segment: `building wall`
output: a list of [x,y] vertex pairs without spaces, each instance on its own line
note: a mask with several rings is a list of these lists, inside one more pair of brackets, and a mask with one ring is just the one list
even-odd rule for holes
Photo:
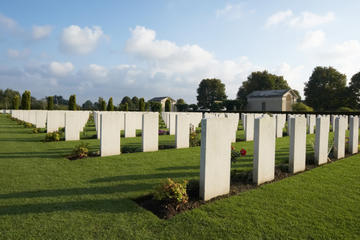
[[265,103],[265,107],[266,107],[265,111],[291,111],[292,109],[292,104],[296,103],[296,99],[291,93],[287,93],[281,97],[254,98],[248,98],[248,102],[247,105],[246,110],[251,111],[262,111],[262,104]]
[[283,111],[283,104],[282,97],[271,97],[267,98],[248,98],[248,101],[246,109],[249,111],[262,111],[262,104],[265,103],[265,111]]
[[[171,112],[175,111],[175,106],[176,102],[171,100],[172,99],[169,99],[171,104],[171,110],[170,110]],[[168,98],[166,98],[162,100],[161,103],[162,107],[162,111],[165,111],[165,102],[166,102]]]

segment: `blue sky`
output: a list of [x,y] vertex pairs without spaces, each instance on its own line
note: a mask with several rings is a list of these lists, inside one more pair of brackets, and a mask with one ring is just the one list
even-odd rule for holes
[[220,78],[226,85],[228,98],[234,98],[239,87],[252,71],[264,70],[284,76],[291,86],[301,92],[312,71],[315,66],[333,66],[350,78],[354,74],[360,70],[360,31],[358,31],[360,1],[243,1],[50,1],[0,1],[0,89],[11,88],[21,91],[29,89],[35,97],[40,98],[55,94],[68,98],[70,94],[76,94],[79,102],[89,99],[94,101],[100,96],[106,98],[113,97],[117,104],[125,95],[149,98],[157,96],[170,96],[174,98],[183,98],[189,103],[196,102],[196,89],[202,78]]

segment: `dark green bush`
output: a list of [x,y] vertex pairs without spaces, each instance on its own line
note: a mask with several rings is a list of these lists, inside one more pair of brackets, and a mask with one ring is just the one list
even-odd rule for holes
[[24,125],[24,127],[28,128],[32,128],[35,126],[30,123],[25,122]]

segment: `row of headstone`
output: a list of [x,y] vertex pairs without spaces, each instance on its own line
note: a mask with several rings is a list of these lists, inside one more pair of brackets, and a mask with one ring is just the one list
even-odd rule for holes
[[51,133],[59,130],[59,128],[65,128],[65,141],[74,140],[80,140],[80,133],[83,129],[88,121],[90,112],[88,111],[72,111],[54,110],[50,111],[44,110],[12,110],[12,117],[28,123],[30,123],[36,126],[36,128],[47,128],[47,133]]
[[0,113],[3,114],[11,114],[12,112],[12,110],[10,109],[0,109]]
[[161,118],[162,118],[166,126],[169,130],[169,135],[175,135],[176,131],[176,116],[181,115],[186,115],[190,125],[191,126],[195,129],[198,127],[201,121],[202,117],[202,113],[192,112],[162,112],[161,114]]
[[[120,143],[122,126],[124,126],[126,133],[127,129],[136,130],[137,128],[136,122],[132,118],[132,117],[136,118],[140,115],[131,114],[120,112],[100,112],[96,114],[98,114],[100,119],[99,127],[100,137],[100,150],[101,156],[119,155],[121,151]],[[142,140],[142,152],[157,151],[158,149],[158,132],[159,113],[142,113],[141,118]],[[124,121],[123,119],[125,119],[124,125],[122,125]]]
[[[222,117],[216,118],[209,117],[202,120],[201,152],[200,169],[200,195],[202,199],[206,200],[229,193],[230,189],[231,153],[231,141],[230,132],[232,131],[230,119]],[[276,130],[277,126],[276,122],[277,116],[270,116],[266,114],[256,118],[254,115],[244,114],[245,128],[251,118],[255,117],[254,124],[254,149],[253,172],[253,182],[258,185],[274,180],[275,176],[275,156]],[[289,116],[290,130],[289,171],[293,173],[304,171],[306,167],[306,148],[307,122],[310,120],[304,115]],[[329,115],[325,115],[316,117],[316,131],[314,151],[315,165],[321,165],[327,163],[329,155],[329,133],[330,119]],[[335,133],[334,144],[334,157],[337,159],[345,157],[345,135],[347,127],[347,118],[343,116],[337,116],[334,120],[334,129]],[[348,149],[349,153],[354,154],[358,152],[359,120],[358,116],[350,116],[350,136]]]

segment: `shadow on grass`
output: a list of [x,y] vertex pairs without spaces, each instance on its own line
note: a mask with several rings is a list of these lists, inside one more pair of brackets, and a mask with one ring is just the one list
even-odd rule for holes
[[151,184],[142,183],[140,184],[121,184],[113,186],[100,187],[80,188],[59,189],[47,190],[30,191],[10,193],[6,194],[0,194],[0,199],[24,198],[33,198],[50,197],[73,196],[84,195],[107,194],[111,194],[125,192],[137,191],[141,191],[149,189],[152,189],[153,185]]
[[69,154],[69,153],[73,150],[69,148],[69,149],[62,151],[41,152],[10,152],[0,153],[0,158],[8,158],[12,159],[17,158],[60,158],[65,156]]
[[137,180],[156,179],[165,179],[170,177],[173,178],[181,178],[198,176],[199,174],[198,172],[194,173],[195,172],[174,172],[176,173],[170,172],[172,173],[163,173],[153,174],[133,175],[125,175],[109,177],[95,179],[88,181],[91,183],[116,182],[115,181]]
[[87,211],[111,213],[131,212],[135,212],[144,211],[139,208],[131,200],[122,198],[120,199],[114,199],[92,200],[78,201],[64,202],[48,203],[28,204],[20,205],[0,206],[0,216],[5,215],[17,215],[47,213],[55,212],[76,211]]

